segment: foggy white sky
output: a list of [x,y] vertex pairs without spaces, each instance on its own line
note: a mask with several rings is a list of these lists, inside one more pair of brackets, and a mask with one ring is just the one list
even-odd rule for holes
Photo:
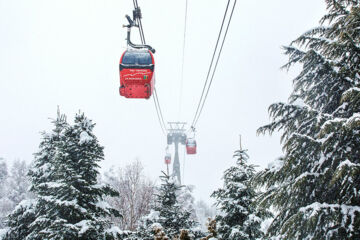
[[[55,117],[57,104],[71,121],[79,109],[96,122],[95,132],[105,149],[105,160],[102,164],[104,171],[112,166],[123,166],[138,157],[145,166],[146,174],[156,179],[165,168],[164,159],[166,140],[160,129],[155,110],[153,100],[133,100],[120,97],[118,93],[119,82],[118,63],[121,54],[126,48],[126,30],[120,26],[126,23],[125,14],[131,14],[132,0],[62,0],[0,0],[0,156],[10,161],[19,158],[30,162],[38,148],[40,132],[52,128],[48,117]],[[286,101],[291,89],[291,80],[297,71],[285,72],[279,69],[287,60],[280,48],[310,28],[315,27],[325,11],[324,1],[304,0],[239,0],[237,5],[210,93],[197,127],[198,154],[185,159],[184,184],[195,184],[195,198],[208,201],[212,191],[221,186],[222,172],[236,161],[231,158],[239,143],[238,135],[242,134],[243,146],[249,150],[250,162],[265,167],[282,153],[278,136],[256,136],[256,129],[270,121],[266,110],[272,102]],[[188,17],[181,115],[179,112],[180,81],[185,0],[138,0],[143,13],[143,23],[146,39],[156,50],[156,86],[165,121],[192,121],[204,82],[225,7],[227,1],[188,0]],[[181,163],[183,168],[183,148],[181,148]]]

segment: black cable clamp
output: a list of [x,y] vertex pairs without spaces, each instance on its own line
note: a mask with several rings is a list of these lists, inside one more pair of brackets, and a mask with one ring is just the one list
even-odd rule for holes
[[133,21],[136,21],[136,19],[141,19],[142,17],[141,9],[138,7],[134,9],[133,12]]

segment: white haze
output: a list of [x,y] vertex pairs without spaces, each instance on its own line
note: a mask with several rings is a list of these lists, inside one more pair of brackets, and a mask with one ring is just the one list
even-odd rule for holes
[[[105,149],[106,160],[102,164],[104,171],[112,166],[123,166],[137,158],[143,163],[147,174],[156,179],[165,168],[164,161],[166,141],[160,129],[155,110],[153,100],[131,100],[120,97],[118,93],[119,82],[118,63],[120,55],[125,49],[126,30],[120,26],[126,23],[125,14],[132,14],[132,0],[79,0],[75,1],[35,0],[0,0],[0,156],[10,161],[19,158],[31,162],[40,142],[40,131],[48,130],[52,127],[48,118],[55,117],[57,105],[72,120],[75,113],[80,109],[97,123],[95,132]],[[303,32],[315,26],[325,10],[324,1],[305,0],[301,1],[287,0],[239,0],[237,6],[209,96],[197,127],[198,155],[187,157],[183,166],[183,147],[180,154],[185,184],[196,185],[195,198],[209,201],[210,193],[222,184],[221,179],[223,171],[233,163],[232,154],[238,147],[241,133],[244,148],[249,149],[250,162],[263,167],[282,154],[278,135],[256,137],[256,129],[269,121],[267,109],[272,102],[286,101],[291,89],[291,80],[297,71],[288,73],[279,69],[287,60],[280,47],[289,43]],[[150,1],[138,0],[143,13],[143,22],[146,40],[156,49],[156,85],[165,121],[192,121],[201,92],[225,7],[226,1],[188,0],[188,21],[186,37],[185,67],[181,111],[179,101],[185,0],[177,1],[156,0]]]

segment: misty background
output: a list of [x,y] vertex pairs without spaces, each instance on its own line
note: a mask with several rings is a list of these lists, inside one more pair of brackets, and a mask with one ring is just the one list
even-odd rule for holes
[[[0,1],[0,155],[10,162],[16,159],[22,159],[31,162],[40,142],[40,131],[51,129],[50,118],[55,118],[57,107],[72,120],[75,113],[81,110],[96,123],[95,132],[100,142],[105,148],[105,160],[101,163],[102,171],[125,165],[137,159],[143,163],[146,174],[156,179],[166,167],[164,160],[166,141],[158,122],[153,100],[120,98],[118,91],[119,83],[118,61],[126,47],[126,29],[121,26],[126,23],[125,14],[132,14],[132,0],[79,0],[75,1],[33,0]],[[298,36],[316,24],[325,11],[324,1],[305,0],[301,1],[287,0],[244,0],[238,1],[213,83],[202,114],[198,122],[196,136],[198,147],[198,154],[184,158],[183,147],[180,148],[180,159],[184,184],[195,185],[194,195],[199,200],[211,201],[209,196],[213,190],[220,186],[223,171],[236,161],[232,158],[233,152],[239,148],[239,133],[242,137],[243,147],[249,150],[250,162],[263,168],[282,154],[278,134],[271,136],[256,136],[256,129],[269,122],[267,108],[273,102],[286,101],[291,89],[292,79],[296,74],[296,68],[289,72],[279,70],[287,60],[280,47],[288,44]],[[180,97],[182,52],[185,8],[185,0],[168,1],[164,0],[139,1],[146,41],[156,49],[155,60],[156,87],[165,121],[192,121],[201,93],[226,4],[222,1],[188,0],[188,12],[186,36],[184,73],[182,97]],[[139,42],[139,38],[133,38],[133,42]],[[136,31],[132,36],[139,36]]]

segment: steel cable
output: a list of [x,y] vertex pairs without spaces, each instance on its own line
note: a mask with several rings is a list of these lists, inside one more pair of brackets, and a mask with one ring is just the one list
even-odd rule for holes
[[214,69],[212,73],[212,74],[209,85],[207,89],[207,91],[205,95],[204,100],[201,107],[198,115],[193,125],[194,126],[195,126],[201,114],[206,100],[212,83],[216,70],[221,54],[224,44],[228,31],[231,21],[235,7],[237,0],[235,0],[234,3],[230,16],[227,26],[219,52]]
[[202,92],[194,117],[194,118],[191,125],[193,126],[197,117],[202,101],[208,81],[210,73],[212,68],[213,60],[214,60],[218,45],[221,35],[223,27],[226,17],[228,9],[230,2],[230,0],[228,0],[228,1],[225,12],[223,18],[220,30],[218,36],[214,51],[212,57],[210,65],[208,71],[206,79]]
[[[160,126],[165,136],[167,133],[166,126],[163,115],[161,109],[160,104],[156,90],[155,86],[154,88],[154,94],[153,99],[154,97],[154,102],[158,119]],[[141,19],[138,19],[139,32],[140,34],[141,41],[143,45],[146,44],[145,37],[142,24]],[[138,8],[138,4],[137,0],[133,0],[135,10],[136,9]]]
[[181,115],[182,99],[183,83],[184,71],[184,66],[185,52],[186,34],[187,18],[188,0],[186,0],[185,7],[185,13],[184,26],[183,43],[182,60],[181,74],[180,85],[179,105],[179,112],[178,117],[179,119]]

